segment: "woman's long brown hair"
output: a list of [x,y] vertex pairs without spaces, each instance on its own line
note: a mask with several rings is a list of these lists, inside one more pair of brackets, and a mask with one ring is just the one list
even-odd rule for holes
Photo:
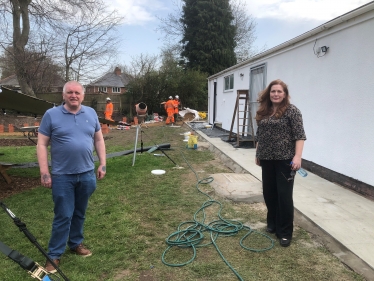
[[261,120],[265,119],[271,116],[273,113],[272,103],[270,99],[270,93],[272,86],[277,85],[281,85],[285,93],[285,97],[279,106],[278,106],[276,111],[274,115],[276,118],[280,118],[284,113],[287,109],[290,104],[290,98],[287,85],[286,85],[282,80],[278,79],[273,81],[260,93],[258,100],[260,104],[258,111],[257,110],[255,119],[257,123]]

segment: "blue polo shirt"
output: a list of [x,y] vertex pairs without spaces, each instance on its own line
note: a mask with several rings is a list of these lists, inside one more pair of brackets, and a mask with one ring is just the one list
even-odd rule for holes
[[70,113],[61,105],[47,110],[42,119],[38,132],[46,136],[50,137],[51,155],[51,173],[55,175],[68,174],[76,174],[86,172],[95,168],[93,155],[94,141],[94,133],[100,130],[100,124],[95,110],[89,107],[82,105],[80,111],[75,114]]

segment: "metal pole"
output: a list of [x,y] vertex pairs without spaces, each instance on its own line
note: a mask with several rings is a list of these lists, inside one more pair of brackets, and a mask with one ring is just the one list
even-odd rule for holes
[[217,83],[218,82],[214,81],[214,89],[213,104],[213,127],[216,120],[216,104],[217,100],[216,102],[217,96]]
[[132,165],[133,167],[135,163],[136,153],[137,148],[138,136],[139,130],[139,126],[138,124],[136,131],[136,136],[134,150],[133,161]]

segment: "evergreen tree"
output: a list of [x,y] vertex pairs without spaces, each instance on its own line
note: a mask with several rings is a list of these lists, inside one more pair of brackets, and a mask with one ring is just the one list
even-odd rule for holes
[[233,24],[233,15],[229,4],[229,0],[184,0],[183,12],[181,20],[184,29],[182,42],[183,48],[181,55],[185,58],[187,67],[191,69],[198,69],[211,75],[229,67],[236,63],[236,56],[234,50],[236,45],[234,39],[236,30]]

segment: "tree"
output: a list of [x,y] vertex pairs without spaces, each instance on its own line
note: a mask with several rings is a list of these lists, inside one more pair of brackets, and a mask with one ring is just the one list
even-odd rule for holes
[[23,62],[23,60],[25,53],[25,47],[28,41],[28,36],[30,31],[30,27],[29,14],[28,8],[32,0],[23,0],[19,1],[15,0],[10,0],[12,10],[13,22],[13,31],[14,65],[18,80],[20,86],[23,93],[33,96],[35,95],[32,89],[28,83],[27,83],[25,75],[27,71]]
[[184,0],[173,0],[174,13],[169,13],[167,17],[165,18],[157,17],[160,21],[160,25],[158,26],[157,30],[161,31],[164,35],[164,37],[169,44],[175,44],[176,41],[180,41],[183,35],[183,25],[181,21],[180,20],[182,16],[183,11],[182,2],[180,2]]
[[[117,24],[116,19],[114,25],[109,25],[106,23],[94,21],[89,15],[97,15],[102,12],[104,16],[114,15],[106,12],[104,0],[89,0],[85,1],[73,0],[0,0],[0,16],[2,32],[0,35],[1,39],[0,44],[4,49],[11,43],[14,49],[13,58],[14,67],[22,92],[29,95],[35,96],[30,84],[27,80],[26,77],[28,63],[24,63],[31,33],[31,27],[35,30],[34,34],[39,33],[43,33],[49,38],[55,38],[55,46],[63,46],[61,38],[56,37],[56,32],[62,35],[62,27],[68,27],[72,30],[71,25],[66,25],[74,19],[80,18],[84,15],[89,24],[81,27],[79,36],[75,37],[82,41],[84,45],[80,44],[79,49],[75,42],[71,46],[72,41],[66,40],[65,48],[60,48],[60,52],[63,50],[71,50],[70,47],[78,51],[72,57],[63,61],[71,63],[69,66],[71,70],[72,61],[76,62],[74,70],[77,74],[84,66],[87,70],[88,61],[92,63],[95,59],[104,57],[99,55],[93,56],[94,45],[100,42],[109,42],[102,39],[106,36],[102,35],[99,39],[95,37],[98,30],[94,28],[100,26],[101,28],[111,26],[103,33],[107,34],[108,30]],[[65,56],[60,55],[60,57],[70,57],[66,54],[71,54],[74,52],[65,52]],[[74,77],[79,79],[79,74]]]
[[13,49],[10,45],[3,50],[3,54],[0,57],[0,63],[1,75],[1,79],[3,79],[12,75],[15,73],[14,65],[13,60]]
[[232,10],[233,18],[234,16],[233,24],[236,30],[235,37],[234,39],[236,43],[235,51],[237,59],[237,63],[241,62],[249,58],[259,51],[252,47],[256,39],[255,33],[256,23],[252,16],[247,13],[246,2],[239,0],[231,0],[230,3]]
[[211,75],[235,64],[237,59],[234,50],[236,45],[234,39],[236,30],[232,23],[233,19],[231,8],[229,4],[229,0],[218,0],[214,1],[204,0],[185,0],[181,21],[184,27],[184,31],[182,40],[183,50],[181,54],[187,61],[187,68],[200,70]]
[[207,110],[207,87],[206,82],[207,74],[196,70],[186,69],[179,65],[178,60],[173,53],[173,49],[164,49],[161,56],[162,58],[161,66],[157,68],[159,57],[157,56],[146,55],[142,54],[133,58],[129,66],[124,67],[124,72],[134,77],[127,86],[126,101],[129,107],[124,114],[129,114],[130,119],[134,114],[134,105],[140,102],[147,104],[148,113],[163,113],[164,109],[161,103],[168,100],[169,96],[179,95],[183,106],[201,110]]
[[127,90],[126,94],[127,98],[127,103],[129,107],[127,111],[131,118],[134,114],[135,108],[135,104],[142,102],[147,103],[148,112],[151,112],[155,104],[154,102],[158,94],[159,85],[158,84],[158,73],[156,68],[158,60],[158,55],[139,54],[141,55],[132,58],[130,65],[125,67],[123,72],[128,74],[133,78],[127,86]]
[[60,33],[60,37],[64,38],[63,47],[63,64],[65,68],[65,81],[73,79],[78,81],[83,78],[87,80],[92,79],[89,75],[97,69],[109,64],[115,59],[120,44],[120,40],[117,34],[115,34],[116,28],[122,21],[123,17],[119,16],[116,11],[107,11],[107,8],[103,2],[99,2],[91,9],[80,13],[75,17],[71,18],[58,27]]
[[171,96],[179,95],[183,107],[188,107],[193,109],[206,111],[208,102],[207,93],[207,82],[206,84],[207,74],[198,70],[186,69],[179,64],[178,59],[174,54],[173,49],[164,49],[162,55],[162,64],[159,71],[160,75],[160,86],[159,95],[162,100],[165,101]]
[[[247,13],[247,5],[245,0],[230,0],[230,5],[232,10],[232,14],[234,18],[232,23],[236,29],[235,37],[234,39],[236,43],[235,51],[237,59],[237,62],[243,61],[249,58],[259,51],[253,46],[256,37],[255,34],[256,23],[253,17]],[[181,19],[183,12],[183,7],[180,0],[175,0],[173,3],[174,11],[165,18],[159,18],[160,22],[157,30],[162,32],[165,40],[165,44],[167,48],[182,49],[179,42],[183,36],[183,25],[180,19]]]
[[[32,45],[33,49],[27,49],[24,51],[22,60],[24,65],[24,69],[23,78],[35,93],[47,92],[51,92],[53,87],[53,86],[60,85],[63,83],[61,67],[56,64],[48,54],[46,50],[34,48],[37,46]],[[9,46],[4,51],[2,56],[0,56],[0,67],[2,74],[2,78],[15,74],[13,61],[15,56],[13,47]]]

